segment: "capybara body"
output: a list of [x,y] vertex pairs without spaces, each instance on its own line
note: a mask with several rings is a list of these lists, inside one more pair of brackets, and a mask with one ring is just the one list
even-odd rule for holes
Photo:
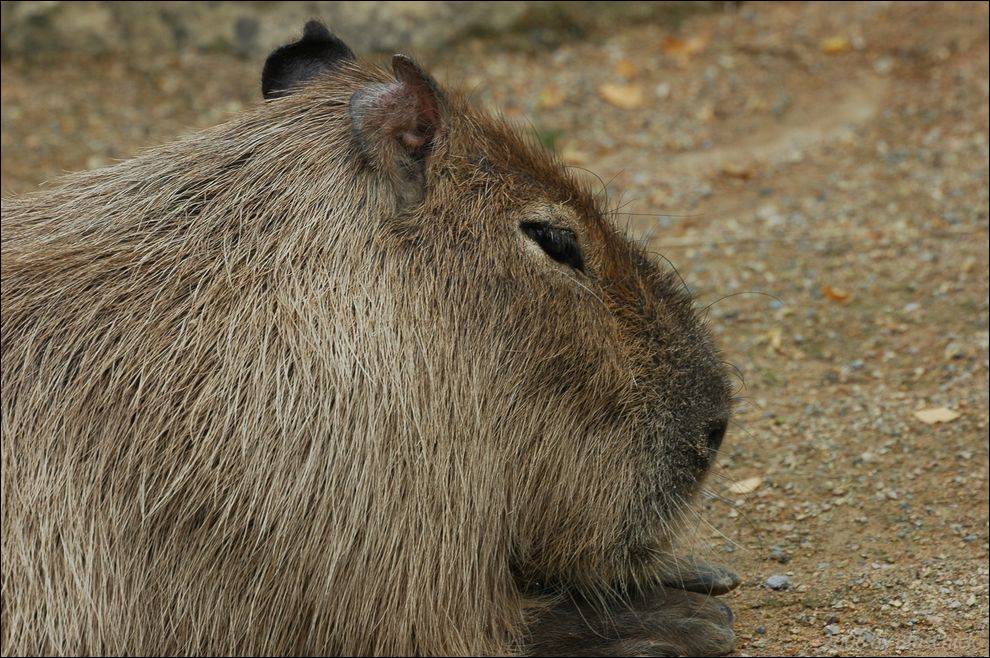
[[681,283],[614,229],[599,199],[536,143],[437,84],[408,59],[397,57],[391,73],[356,61],[343,44],[312,24],[298,49],[271,60],[269,99],[227,123],[105,169],[68,176],[49,190],[2,202],[2,637],[3,654],[509,654],[540,644],[528,635],[566,589],[596,596],[656,585],[671,562],[671,541],[724,433],[730,397],[721,360]]

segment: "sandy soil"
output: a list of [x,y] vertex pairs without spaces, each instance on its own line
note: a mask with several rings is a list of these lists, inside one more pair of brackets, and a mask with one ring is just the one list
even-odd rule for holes
[[[738,654],[988,654],[988,4],[901,4],[747,4],[721,12],[686,16],[678,26],[645,24],[577,37],[537,30],[467,42],[452,51],[424,56],[442,78],[470,85],[479,101],[502,107],[510,117],[525,118],[569,163],[595,172],[606,182],[617,220],[675,265],[708,312],[729,360],[738,369],[740,404],[717,472],[710,483],[696,540],[708,557],[738,569],[745,583],[728,598],[737,612]],[[4,63],[2,81],[2,188],[4,195],[27,190],[65,170],[98,166],[192,129],[215,123],[256,98],[259,66],[218,55],[191,55],[148,62],[67,59],[42,65]],[[948,409],[948,421],[928,425],[915,412]],[[788,589],[769,588],[770,576],[787,576]]]

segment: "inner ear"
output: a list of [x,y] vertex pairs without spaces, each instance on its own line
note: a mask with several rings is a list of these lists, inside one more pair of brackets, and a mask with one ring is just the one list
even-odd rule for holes
[[409,98],[413,115],[409,120],[410,129],[401,133],[401,140],[407,148],[418,151],[429,150],[436,135],[440,121],[440,103],[441,93],[438,86],[431,76],[424,72],[415,61],[398,53],[392,60],[393,71]]
[[393,82],[371,84],[353,93],[350,102],[350,114],[355,135],[362,152],[373,167],[406,188],[425,184],[425,167],[443,123],[444,97],[437,83],[411,59],[403,55],[395,55],[391,61],[395,78]]
[[363,88],[353,94],[350,103],[350,114],[355,131],[366,146],[373,147],[379,142],[397,141],[409,155],[424,156],[429,150],[440,126],[442,94],[436,82],[411,59],[398,53],[392,60],[393,72],[396,78],[394,82],[374,84]]
[[262,75],[262,90],[264,98],[269,99],[288,95],[296,88],[321,73],[332,68],[343,61],[352,61],[356,58],[350,48],[318,21],[312,20],[305,24],[303,37],[297,41],[278,48],[267,58]]

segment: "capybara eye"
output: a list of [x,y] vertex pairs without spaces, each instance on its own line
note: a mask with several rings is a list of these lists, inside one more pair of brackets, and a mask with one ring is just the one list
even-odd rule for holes
[[579,271],[584,271],[584,262],[575,233],[569,229],[557,227],[545,222],[524,222],[520,226],[523,232],[531,239],[538,244],[549,257],[558,262],[571,267]]

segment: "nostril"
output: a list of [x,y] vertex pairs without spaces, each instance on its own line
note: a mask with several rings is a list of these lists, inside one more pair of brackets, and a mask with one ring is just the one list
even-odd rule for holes
[[707,445],[711,451],[717,451],[720,447],[724,439],[727,428],[727,420],[719,420],[712,424],[709,429],[707,436]]

